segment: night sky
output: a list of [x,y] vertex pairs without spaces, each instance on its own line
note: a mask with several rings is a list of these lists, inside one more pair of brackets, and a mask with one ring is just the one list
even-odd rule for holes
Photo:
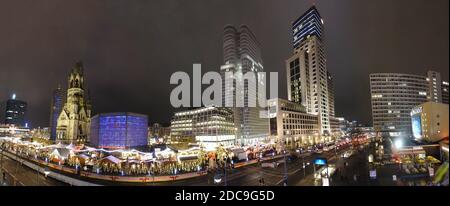
[[5,102],[13,92],[17,94],[17,98],[28,102],[28,118],[32,126],[48,126],[52,90],[60,84],[67,88],[67,76],[75,62],[79,60],[84,61],[87,85],[91,93],[94,113],[127,111],[148,114],[150,122],[168,123],[174,111],[168,99],[173,86],[169,84],[170,74],[182,70],[192,72],[192,63],[201,63],[203,72],[218,71],[222,61],[222,30],[225,24],[241,25],[248,25],[261,43],[265,71],[279,71],[279,93],[282,98],[286,98],[285,60],[292,54],[291,33],[291,23],[315,2],[325,22],[327,67],[335,79],[336,114],[351,120],[357,120],[366,123],[371,123],[371,110],[369,88],[369,74],[375,72],[400,72],[424,75],[429,68],[438,71],[447,81],[449,70],[449,0],[338,0],[311,1],[301,0],[180,0],[105,1],[79,0],[70,1],[0,0],[0,77],[1,123],[4,119]]

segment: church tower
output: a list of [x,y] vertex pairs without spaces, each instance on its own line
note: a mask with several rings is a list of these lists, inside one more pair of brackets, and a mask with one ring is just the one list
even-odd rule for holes
[[87,138],[89,135],[91,112],[91,107],[89,103],[86,98],[84,82],[83,67],[82,62],[77,62],[71,72],[68,78],[67,100],[58,118],[57,127],[57,142],[68,144],[83,144],[87,142]]

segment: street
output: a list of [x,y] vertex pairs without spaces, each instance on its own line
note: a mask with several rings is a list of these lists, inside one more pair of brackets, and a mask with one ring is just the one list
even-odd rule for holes
[[2,163],[5,170],[5,182],[9,185],[14,185],[14,179],[19,180],[15,185],[26,186],[63,186],[68,185],[51,178],[47,178],[43,175],[38,173],[34,170],[23,165],[19,162],[12,160],[5,156],[3,156],[3,161]]
[[[374,166],[369,163],[368,158],[369,154],[375,154],[374,141],[363,146],[354,147],[349,145],[344,146],[337,150],[326,151],[321,154],[313,153],[307,153],[301,154],[293,158],[286,158],[288,163],[286,169],[288,177],[287,180],[287,186],[322,186],[322,180],[314,178],[314,171],[318,171],[323,166],[313,165],[314,160],[320,157],[327,159],[328,165],[333,165],[336,169],[334,173],[329,178],[331,186],[375,186],[382,185],[386,186],[407,185],[415,184],[416,181],[421,181],[421,179],[410,179],[405,181],[401,179],[393,180],[393,175],[397,175],[398,171],[398,166],[394,164],[384,164],[381,166]],[[273,168],[269,167],[264,167],[259,163],[238,168],[229,169],[219,183],[214,183],[214,172],[209,172],[207,175],[195,178],[170,182],[144,183],[122,183],[98,180],[94,180],[76,175],[72,174],[65,174],[65,175],[103,185],[144,186],[210,186],[214,185],[221,186],[280,186],[284,185],[284,180],[285,172],[283,156],[274,160],[264,161],[265,163],[278,162],[277,166]],[[67,185],[51,178],[46,178],[42,175],[20,163],[3,156],[3,166],[7,172],[6,181],[7,185],[14,185],[14,179],[18,180],[15,185],[52,186]],[[376,170],[376,178],[370,178],[369,170]],[[342,154],[352,150],[353,154],[349,157],[344,158]]]

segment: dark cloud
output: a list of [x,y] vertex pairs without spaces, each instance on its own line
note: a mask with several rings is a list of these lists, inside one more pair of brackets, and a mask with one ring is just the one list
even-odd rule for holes
[[[130,111],[148,114],[151,122],[168,122],[174,110],[169,103],[170,86],[169,79],[172,73],[179,70],[192,71],[192,63],[202,63],[202,71],[217,70],[222,62],[222,29],[225,24],[248,24],[262,44],[263,61],[266,71],[280,71],[280,96],[286,97],[285,67],[283,62],[292,54],[290,24],[310,6],[314,1],[285,0],[222,0],[204,0],[186,1],[178,0],[142,1],[58,1],[9,0],[3,1],[0,10],[0,99],[5,101],[12,92],[29,103],[28,117],[34,126],[44,126],[48,125],[51,90],[59,84],[65,85],[67,75],[74,62],[81,59],[85,64],[88,85],[93,101],[94,113],[121,111]],[[327,48],[328,69],[335,77],[336,109],[339,116],[369,122],[371,116],[368,75],[373,72],[401,72],[423,74],[429,69],[440,71],[444,77],[448,76],[449,66],[448,53],[449,17],[447,0],[395,0],[362,1],[358,0],[323,1],[317,0],[316,4],[325,20]]]

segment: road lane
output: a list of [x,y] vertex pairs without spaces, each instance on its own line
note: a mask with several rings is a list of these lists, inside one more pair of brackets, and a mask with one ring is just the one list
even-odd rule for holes
[[58,181],[51,178],[47,178],[43,175],[32,169],[18,162],[11,159],[4,155],[3,160],[3,168],[11,175],[5,175],[9,178],[7,181],[9,185],[13,185],[10,183],[13,179],[12,176],[16,178],[21,183],[25,186],[67,186],[67,184]]

